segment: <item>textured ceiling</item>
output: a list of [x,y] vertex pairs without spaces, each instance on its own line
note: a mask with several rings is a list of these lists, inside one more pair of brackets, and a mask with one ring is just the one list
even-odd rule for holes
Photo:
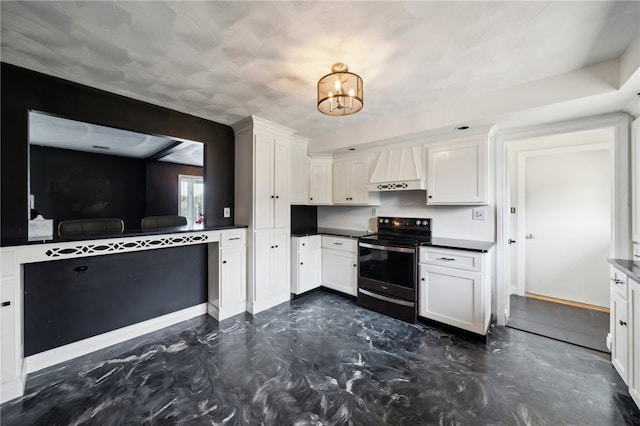
[[[227,124],[253,114],[298,130],[304,136],[313,137],[342,126],[351,126],[442,104],[580,69],[590,64],[619,57],[637,33],[640,20],[640,2],[356,2],[66,2],[1,1],[1,52],[3,61]],[[346,117],[325,117],[316,110],[316,82],[339,60],[364,79],[364,108],[359,114]]]

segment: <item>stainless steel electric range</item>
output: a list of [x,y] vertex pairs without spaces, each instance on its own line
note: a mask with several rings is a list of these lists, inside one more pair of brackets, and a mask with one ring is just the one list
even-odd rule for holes
[[418,290],[418,247],[422,244],[431,242],[431,228],[432,218],[403,218],[382,217],[378,218],[378,234],[365,236],[359,238],[358,249],[359,269],[357,303],[362,306],[408,322],[415,323],[417,316]]

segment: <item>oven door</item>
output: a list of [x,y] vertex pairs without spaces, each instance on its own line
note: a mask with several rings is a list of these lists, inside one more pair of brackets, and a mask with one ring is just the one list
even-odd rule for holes
[[377,293],[407,300],[413,302],[417,302],[417,247],[400,247],[375,244],[364,242],[359,242],[358,256],[359,266],[358,288],[368,290]]

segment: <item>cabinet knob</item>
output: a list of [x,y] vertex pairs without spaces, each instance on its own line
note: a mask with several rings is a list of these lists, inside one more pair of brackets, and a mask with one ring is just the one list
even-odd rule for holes
[[275,245],[275,248],[278,248],[278,245]]
[[353,264],[354,267],[357,267],[357,264]]
[[276,197],[273,195],[270,197],[273,199]]
[[225,260],[221,263],[225,264],[228,262]]
[[273,249],[274,247],[272,244],[271,248]]
[[313,197],[310,197],[310,200],[313,200]]
[[301,262],[300,265],[303,265],[303,262]]
[[425,278],[423,277],[422,276],[421,281],[425,281]]
[[277,199],[279,199],[279,196],[277,195],[274,197]]
[[427,197],[430,199],[433,197],[430,195]]
[[11,302],[9,301],[4,301],[6,302],[2,302],[1,306],[4,307],[10,306],[11,304]]
[[302,242],[302,246],[305,246],[307,244],[303,243]]
[[625,321],[619,320],[619,324],[622,326],[626,326],[627,324]]

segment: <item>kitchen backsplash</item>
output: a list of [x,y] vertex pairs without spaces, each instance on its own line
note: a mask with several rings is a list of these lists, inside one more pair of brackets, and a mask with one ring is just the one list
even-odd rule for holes
[[[422,217],[428,217],[433,218],[433,237],[468,239],[472,240],[495,241],[495,206],[425,206],[425,191],[405,191],[401,192],[380,192],[380,206],[355,207],[351,206],[318,206],[318,227],[360,230],[377,229],[376,217],[372,216],[372,209],[377,208],[377,216]],[[473,208],[485,210],[485,220],[472,220],[472,212]]]

